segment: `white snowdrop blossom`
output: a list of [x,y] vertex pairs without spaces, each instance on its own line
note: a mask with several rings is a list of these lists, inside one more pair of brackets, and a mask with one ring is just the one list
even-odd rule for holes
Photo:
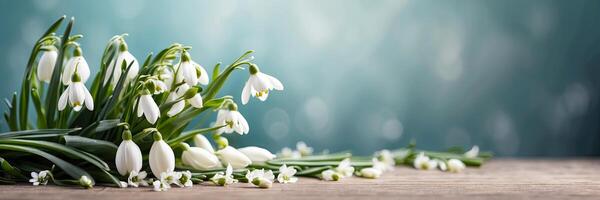
[[198,147],[190,147],[187,143],[182,143],[183,149],[182,155],[181,157],[183,164],[199,170],[208,170],[216,168],[221,167],[221,164],[217,156],[210,152],[202,148]]
[[158,192],[163,191],[167,191],[170,187],[169,185],[159,180],[157,180],[153,182],[153,190]]
[[141,117],[143,114],[149,123],[154,124],[160,116],[160,110],[158,106],[154,101],[152,97],[149,92],[150,91],[144,90],[144,92],[138,97],[137,117]]
[[322,172],[321,173],[321,178],[326,181],[339,181],[342,177],[342,175],[335,171],[330,169],[329,169]]
[[175,167],[175,159],[173,150],[170,147],[162,138],[161,133],[155,132],[153,136],[154,141],[151,147],[149,154],[149,164],[152,172],[155,177],[160,177],[162,173],[169,173],[173,171]]
[[284,147],[278,154],[278,157],[283,158],[292,158],[297,159],[295,158],[300,158],[301,156],[300,152],[292,150],[292,149],[288,147]]
[[351,177],[354,172],[354,167],[352,167],[350,158],[345,158],[347,159],[342,160],[339,164],[335,169],[336,173],[337,172],[344,177]]
[[93,187],[93,183],[91,179],[88,177],[84,175],[85,176],[81,176],[79,180],[79,184],[83,187],[88,189]]
[[143,160],[141,151],[139,147],[132,141],[132,136],[130,130],[125,130],[122,135],[123,140],[119,146],[116,153],[115,159],[115,163],[117,170],[120,174],[124,176],[129,173],[136,173],[140,171],[142,167],[142,160]]
[[53,45],[48,45],[50,46],[44,46],[44,47],[37,66],[37,76],[39,80],[44,82],[49,83],[52,77],[53,72],[57,59],[58,55],[57,50]]
[[34,172],[31,172],[31,175],[32,179],[28,180],[35,186],[41,185],[45,185],[47,184],[49,179],[50,179],[49,171],[47,170],[43,170],[38,173]]
[[468,151],[464,153],[464,156],[468,158],[476,158],[478,156],[479,152],[479,147],[476,145],[474,146]]
[[216,130],[217,134],[228,133],[233,133],[234,131],[241,135],[247,134],[249,131],[249,126],[245,118],[237,111],[237,107],[234,103],[230,103],[227,108],[223,108],[219,110],[217,115],[217,119],[214,126],[226,126]]
[[172,184],[180,185],[179,181],[182,175],[181,173],[172,171],[170,172],[162,172],[160,175],[160,181],[170,186]]
[[270,188],[272,185],[274,178],[273,172],[270,170],[266,171],[263,169],[258,170],[248,171],[246,174],[246,179],[252,184],[261,188]]
[[456,159],[449,159],[447,163],[448,167],[448,171],[450,172],[457,173],[462,172],[466,167],[464,163],[460,160]]
[[192,175],[190,171],[182,171],[184,172],[179,172],[180,176],[180,177],[178,181],[180,187],[192,187],[193,185],[193,183],[191,179],[192,177]]
[[175,75],[177,83],[185,82],[188,86],[194,86],[199,83],[203,85],[207,85],[209,81],[208,73],[202,66],[195,62],[191,60],[190,56],[188,52],[182,52],[181,63],[175,65],[176,69],[176,75]]
[[163,81],[156,79],[153,78],[148,80],[151,85],[154,86],[153,89],[153,94],[160,94],[166,92],[168,89],[167,85],[166,85]]
[[448,166],[447,166],[446,162],[441,160],[435,159],[435,160],[437,163],[438,168],[442,171],[446,171],[448,170]]
[[128,178],[128,182],[127,182],[129,186],[138,187],[141,185],[142,186],[148,186],[148,182],[144,179],[147,177],[147,173],[144,171],[139,172],[139,173],[135,171],[131,171]]
[[243,168],[251,164],[252,162],[248,157],[233,147],[229,146],[219,150],[215,153],[220,159],[223,164],[226,163],[231,166],[235,169],[238,169]]
[[196,147],[198,147],[202,148],[211,153],[214,153],[214,149],[210,142],[205,136],[201,134],[196,134],[198,135],[194,136],[194,140],[193,138]]
[[169,94],[168,101],[171,102],[176,101],[171,107],[167,114],[170,117],[174,116],[180,113],[185,107],[185,102],[188,102],[192,107],[197,108],[203,108],[203,101],[201,95],[198,93],[196,88],[190,88],[188,85],[184,84],[179,86],[175,91]]
[[224,186],[239,182],[235,179],[233,177],[233,169],[230,164],[228,164],[225,172],[217,172],[211,179],[212,182],[217,185]]
[[249,70],[250,74],[249,78],[245,84],[242,93],[241,98],[244,105],[248,103],[250,96],[257,97],[259,100],[264,101],[268,98],[269,91],[274,89],[277,90],[282,90],[285,88],[280,81],[276,78],[272,76],[262,73],[256,65],[252,64]]
[[365,168],[361,169],[359,173],[361,177],[375,179],[375,178],[379,178],[383,172],[379,169],[378,168],[368,167],[369,168]]
[[88,79],[90,75],[90,71],[89,66],[85,59],[82,55],[80,46],[79,48],[78,46],[74,51],[73,56],[66,63],[63,70],[62,79],[62,83],[65,85],[69,85],[71,82],[75,74],[79,77],[80,82],[86,82]]
[[375,153],[376,158],[385,165],[380,165],[378,166],[381,171],[393,171],[394,169],[395,164],[395,160],[393,155],[389,150],[385,149]]
[[82,82],[78,75],[73,75],[72,82],[69,82],[67,88],[63,92],[59,98],[58,105],[58,110],[61,111],[66,108],[67,102],[72,107],[74,111],[80,111],[84,104],[86,108],[91,111],[94,109],[94,103],[91,94]]
[[293,176],[297,173],[297,170],[293,167],[289,167],[285,164],[283,164],[279,169],[279,173],[277,177],[277,181],[280,183],[293,183],[297,182],[298,178]]
[[112,60],[107,69],[106,73],[108,74],[112,73],[113,76],[107,75],[105,76],[104,85],[106,85],[112,76],[111,82],[113,86],[117,84],[120,78],[122,73],[127,68],[123,68],[123,62],[126,62],[125,67],[128,67],[131,63],[131,66],[127,74],[126,79],[127,81],[131,80],[136,77],[139,71],[139,64],[137,60],[128,50],[127,44],[122,40],[119,45],[119,51],[116,58]]
[[241,148],[237,149],[245,155],[253,162],[251,163],[259,162],[263,162],[274,159],[276,156],[267,150],[266,149],[254,146],[250,146]]
[[437,163],[435,160],[431,160],[427,155],[426,157],[422,151],[421,153],[417,155],[413,162],[413,164],[416,169],[425,170],[429,170],[434,169],[437,167]]
[[297,151],[302,155],[300,156],[307,156],[312,155],[313,151],[313,148],[308,146],[307,144],[302,141],[301,141],[297,143],[296,146]]

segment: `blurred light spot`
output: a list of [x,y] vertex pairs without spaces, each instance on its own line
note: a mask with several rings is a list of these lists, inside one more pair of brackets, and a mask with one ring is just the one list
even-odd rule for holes
[[272,108],[264,114],[263,121],[263,126],[267,133],[270,137],[276,140],[280,140],[284,138],[288,135],[289,131],[289,127],[290,121],[288,113],[284,110],[280,108]]
[[295,17],[297,21],[297,27],[299,32],[303,35],[310,45],[317,46],[325,46],[332,38],[334,32],[333,28],[335,24],[328,22],[329,18],[326,17],[320,12],[326,10],[321,7],[316,6],[312,7],[310,3],[302,3],[300,2],[293,7],[293,12]]
[[464,147],[470,145],[471,145],[471,139],[467,131],[461,128],[455,127],[454,128],[450,128],[447,132],[445,136],[445,144],[447,147],[451,147],[455,146]]
[[458,79],[462,75],[463,69],[463,62],[462,58],[463,44],[462,33],[459,29],[459,27],[451,27],[444,30],[439,30],[444,34],[441,36],[437,36],[439,41],[439,48],[438,57],[434,64],[435,71],[443,80],[450,81]]
[[394,118],[385,121],[382,126],[381,129],[382,134],[383,138],[390,140],[396,140],[400,138],[402,134],[404,129],[403,125],[398,119]]
[[566,111],[573,115],[579,115],[583,114],[587,111],[590,99],[590,95],[586,87],[578,83],[576,83],[571,85],[567,88],[563,98],[565,103]]
[[544,38],[552,28],[554,19],[554,15],[547,6],[533,6],[531,12],[530,11],[529,27],[532,34],[535,38]]
[[296,118],[298,127],[302,132],[306,132],[306,134],[315,136],[316,137],[324,137],[328,132],[326,129],[330,119],[329,106],[319,97],[312,97],[306,101],[299,112]]
[[512,155],[518,152],[520,143],[520,141],[514,127],[513,122],[511,118],[508,114],[503,111],[497,111],[492,114],[487,123],[487,130],[491,133],[495,143],[496,147],[501,154],[506,155]]
[[40,10],[45,11],[49,11],[55,8],[58,2],[58,0],[35,0],[34,2],[33,0],[34,7],[35,7]]
[[143,9],[145,3],[141,0],[128,0],[126,1],[115,1],[115,11],[118,16],[124,19],[132,19],[136,17],[140,14]]

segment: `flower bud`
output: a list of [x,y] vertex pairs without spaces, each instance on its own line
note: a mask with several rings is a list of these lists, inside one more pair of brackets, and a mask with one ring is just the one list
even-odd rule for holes
[[39,80],[44,82],[49,83],[51,79],[58,55],[58,53],[56,47],[52,46],[47,46],[42,52],[37,68],[37,75]]
[[87,189],[92,188],[93,186],[93,182],[89,177],[85,176],[81,176],[79,180],[79,184],[83,187]]
[[159,132],[155,132],[153,138],[154,138],[154,142],[151,147],[149,155],[149,162],[151,170],[155,177],[159,177],[162,172],[168,173],[173,171],[175,167],[175,159],[173,150],[170,147],[162,138],[161,134]]
[[215,135],[214,140],[216,143],[218,148],[221,149],[228,147],[229,145],[227,138],[223,137],[219,135]]
[[136,172],[136,173],[140,171],[142,167],[142,154],[140,149],[132,140],[131,132],[129,130],[125,130],[122,135],[123,140],[119,146],[116,153],[115,162],[117,170],[120,174],[124,176],[132,172]]
[[268,188],[272,187],[272,181],[271,181],[267,179],[262,177],[259,177],[252,180],[252,184],[253,184],[261,188]]
[[465,164],[460,160],[456,159],[449,159],[447,163],[447,167],[449,172],[458,173],[462,171],[466,168]]
[[220,167],[221,163],[220,163],[218,158],[212,153],[202,148],[198,147],[191,147],[187,144],[183,142],[184,149],[181,159],[184,164],[189,166],[195,169],[202,170],[208,170]]
[[250,159],[245,155],[236,149],[230,146],[228,146],[216,152],[217,155],[220,159],[223,164],[228,163],[234,168],[236,169],[243,168],[251,164],[252,163]]
[[370,168],[364,168],[360,170],[360,173],[362,177],[375,179],[380,177],[382,173],[382,171],[378,169],[369,167]]
[[263,162],[274,159],[276,156],[267,150],[263,148],[252,146],[248,146],[250,147],[244,147],[237,150],[241,152],[245,155],[254,163],[255,162]]
[[213,147],[209,141],[205,136],[201,134],[197,134],[194,138],[194,142],[196,147],[198,147],[202,148],[207,151],[211,153],[214,153],[214,151]]

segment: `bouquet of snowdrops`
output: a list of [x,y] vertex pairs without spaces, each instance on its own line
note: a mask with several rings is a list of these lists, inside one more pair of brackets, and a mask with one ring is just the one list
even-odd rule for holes
[[[151,53],[140,63],[129,51],[125,38],[126,34],[114,36],[107,44],[99,64],[100,70],[92,79],[89,89],[85,85],[90,77],[90,70],[78,41],[83,36],[70,33],[75,21],[70,19],[60,37],[56,33],[65,20],[64,15],[50,26],[35,44],[26,67],[20,91],[7,100],[8,110],[4,115],[11,132],[0,133],[0,183],[6,184],[29,181],[35,185],[45,185],[50,182],[59,185],[77,185],[88,188],[97,185],[109,185],[121,187],[153,186],[155,191],[164,191],[172,186],[189,187],[196,183],[209,182],[222,186],[239,182],[246,182],[266,189],[275,182],[292,183],[298,180],[295,176],[317,177],[326,180],[335,180],[354,175],[375,179],[398,164],[412,164],[419,169],[430,169],[443,164],[442,170],[459,171],[467,165],[481,165],[487,157],[474,152],[462,153],[425,152],[416,150],[412,147],[391,152],[386,150],[378,152],[374,157],[358,157],[346,152],[327,154],[312,155],[312,149],[303,143],[299,143],[296,151],[286,148],[277,156],[265,149],[252,146],[237,149],[231,146],[224,135],[232,133],[247,134],[250,129],[232,96],[219,96],[219,91],[232,73],[237,70],[248,69],[249,78],[241,92],[241,104],[247,104],[252,96],[265,102],[271,90],[283,90],[284,86],[278,79],[262,72],[253,60],[252,51],[246,52],[227,66],[215,65],[211,74],[203,67],[193,61],[190,53],[191,47],[175,43],[155,55]],[[204,113],[208,115],[214,112],[218,115],[212,128],[189,129],[192,119]],[[35,121],[29,121],[30,105],[34,111]],[[217,145],[216,151],[209,138]],[[213,134],[208,137],[202,134]]]

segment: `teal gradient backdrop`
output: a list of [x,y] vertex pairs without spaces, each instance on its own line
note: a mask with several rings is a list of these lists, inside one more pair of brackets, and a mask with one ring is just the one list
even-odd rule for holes
[[[565,156],[572,155],[587,156],[600,154],[600,114],[598,104],[600,49],[600,1],[501,0],[459,1],[370,1],[350,0],[328,1],[144,1],[138,0],[84,1],[28,0],[16,1],[0,0],[0,95],[5,98],[18,89],[28,54],[35,40],[53,20],[63,15],[76,17],[74,32],[83,34],[82,48],[93,72],[98,71],[99,59],[106,42],[115,34],[130,33],[127,39],[131,52],[140,59],[175,42],[193,46],[192,58],[210,70],[216,62],[228,63],[250,48],[256,51],[255,57],[262,70],[279,78],[285,86],[285,92],[272,92],[267,102],[252,101],[240,109],[250,124],[250,135],[232,136],[231,140],[238,146],[254,144],[276,150],[302,140],[318,149],[349,150],[364,154],[383,148],[402,147],[415,138],[419,147],[438,150],[457,145],[465,147],[475,144],[504,156]],[[238,101],[247,75],[246,71],[236,73],[223,91],[233,94]],[[8,129],[3,121],[2,130]]]

